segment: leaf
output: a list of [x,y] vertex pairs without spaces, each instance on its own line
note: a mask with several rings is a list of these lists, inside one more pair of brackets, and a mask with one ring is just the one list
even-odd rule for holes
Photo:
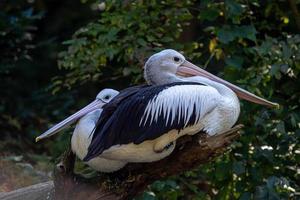
[[220,12],[218,9],[214,8],[208,8],[200,12],[199,17],[200,19],[205,20],[212,21],[216,19],[219,15],[219,11]]
[[218,181],[219,179],[220,181],[223,180],[227,179],[229,176],[230,168],[230,164],[228,163],[220,162],[222,163],[218,163],[218,165],[216,167],[215,175]]
[[256,187],[256,189],[254,195],[254,199],[259,200],[264,200],[269,198],[267,198],[268,196],[268,190],[266,186],[260,186]]
[[289,69],[289,65],[287,64],[283,64],[281,65],[280,66],[280,71],[285,74],[287,74],[287,73]]
[[238,56],[231,56],[233,57],[228,57],[225,59],[225,63],[229,66],[231,66],[239,69],[240,68],[241,68],[243,64],[243,60],[244,61],[242,57]]
[[162,190],[165,186],[165,183],[161,181],[156,181],[152,184],[152,188],[155,190],[159,190],[158,191]]
[[292,55],[292,50],[284,43],[282,46],[282,52],[283,58],[287,59],[291,57]]
[[276,127],[278,132],[279,132],[283,134],[285,134],[286,133],[285,126],[284,122],[282,120]]
[[243,12],[243,8],[242,8],[241,4],[240,4],[233,0],[225,0],[225,4],[227,11],[227,17],[231,19],[235,23],[240,23],[240,16]]
[[227,44],[235,39],[235,35],[233,31],[231,30],[229,26],[226,25],[224,26],[220,29],[217,32],[217,36],[220,41],[225,44]]
[[210,40],[209,45],[209,49],[210,53],[212,53],[216,47],[217,46],[217,42],[216,38],[214,38]]
[[217,31],[217,35],[220,41],[226,44],[236,39],[237,38],[250,39],[248,40],[256,41],[256,34],[257,32],[254,26],[252,25],[235,26],[231,26],[225,25]]
[[245,192],[240,196],[239,200],[250,200],[251,198],[251,193],[247,192]]
[[172,188],[176,188],[178,186],[176,182],[172,180],[169,180],[165,181],[165,183],[166,185],[171,187]]
[[146,46],[147,44],[147,42],[142,38],[138,38],[137,40],[138,44],[142,46]]
[[234,162],[233,165],[233,172],[238,175],[240,175],[244,173],[245,173],[245,167],[243,162],[239,161],[238,162]]
[[155,195],[153,192],[144,192],[141,196],[140,198],[136,198],[137,200],[141,199],[139,200],[156,200]]
[[255,42],[256,40],[256,36],[257,32],[254,26],[252,25],[243,25],[245,26],[241,26],[237,28],[237,32],[239,37],[241,38],[245,38],[251,40]]
[[261,54],[263,56],[269,53],[272,46],[273,45],[271,40],[267,39],[268,40],[263,41],[263,43],[258,47],[256,49],[260,55]]
[[280,72],[280,65],[278,64],[273,64],[271,67],[270,74],[273,76],[278,76],[278,75]]

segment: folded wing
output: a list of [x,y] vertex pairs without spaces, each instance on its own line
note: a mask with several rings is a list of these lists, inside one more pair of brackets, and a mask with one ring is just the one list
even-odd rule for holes
[[220,94],[212,87],[197,83],[191,82],[179,82],[170,84],[151,86],[144,85],[129,88],[124,90],[109,103],[104,106],[102,114],[98,122],[87,154],[83,161],[87,161],[99,155],[104,151],[115,145],[132,143],[139,144],[147,140],[152,140],[174,129],[179,131],[189,126],[199,123],[204,116],[215,108],[219,101]]

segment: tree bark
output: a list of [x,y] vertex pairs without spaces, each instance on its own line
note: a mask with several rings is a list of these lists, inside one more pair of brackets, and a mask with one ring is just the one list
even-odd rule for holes
[[13,191],[0,193],[0,199],[3,200],[41,200],[45,199],[50,200],[54,198],[54,186],[53,181],[49,181],[47,182],[38,184],[26,187]]
[[70,199],[74,200],[81,199],[90,199],[94,200],[98,199],[105,200],[117,200],[131,199],[145,190],[147,186],[155,181],[193,169],[202,164],[209,162],[226,151],[231,143],[233,141],[240,136],[239,131],[244,125],[237,125],[227,132],[215,136],[207,137],[204,133],[200,133],[193,136],[185,136],[177,140],[176,148],[171,155],[160,161],[149,163],[133,163],[129,164],[117,172],[108,174],[101,174],[97,177],[93,179],[86,179],[72,173],[74,164],[74,157],[70,151],[65,155],[61,163],[59,163],[56,171],[54,180],[55,190],[55,199]]

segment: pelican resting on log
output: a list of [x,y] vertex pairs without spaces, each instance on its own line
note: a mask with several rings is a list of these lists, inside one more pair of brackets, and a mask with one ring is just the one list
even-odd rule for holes
[[[87,153],[89,144],[90,144],[92,137],[93,131],[102,111],[102,106],[112,100],[119,92],[115,90],[111,89],[104,89],[99,92],[94,101],[77,112],[51,128],[41,135],[35,139],[37,141],[49,137],[68,127],[73,123],[77,122],[75,129],[72,135],[71,141],[71,145],[72,151],[76,154],[79,159],[83,160]],[[123,167],[127,163],[125,162],[116,160],[112,160],[99,157],[95,157],[87,162],[86,163],[92,168],[98,171],[104,172],[108,172],[117,170]]]
[[111,159],[123,160],[127,162],[151,162],[159,160],[171,154],[175,147],[177,139],[184,135],[192,135],[202,131],[206,132],[209,135],[219,134],[229,130],[237,121],[240,111],[240,106],[238,97],[259,104],[272,107],[278,107],[278,104],[269,101],[259,97],[208,72],[198,67],[186,60],[184,56],[175,50],[167,49],[155,54],[149,58],[144,67],[144,77],[148,84],[125,89],[111,101],[103,106],[103,111],[96,126],[91,143],[89,146],[87,154],[83,160],[88,161],[98,156]]
[[[193,135],[201,131],[203,131],[210,135],[220,134],[229,130],[237,121],[240,111],[240,106],[238,97],[262,105],[273,107],[278,107],[278,104],[259,97],[208,72],[187,61],[183,55],[176,51],[171,49],[167,49],[155,54],[149,58],[144,67],[144,77],[148,84],[131,87],[123,90],[109,102],[102,106],[102,111],[96,123],[93,123],[93,128],[86,129],[90,135],[92,131],[91,139],[85,144],[88,144],[88,150],[84,154],[83,161],[88,162],[96,158],[118,161],[121,163],[109,163],[110,169],[97,165],[97,170],[105,172],[113,172],[123,167],[126,163],[133,162],[151,162],[160,160],[171,154],[176,145],[176,140],[182,136],[187,135]],[[99,162],[98,165],[108,165],[105,163]]]

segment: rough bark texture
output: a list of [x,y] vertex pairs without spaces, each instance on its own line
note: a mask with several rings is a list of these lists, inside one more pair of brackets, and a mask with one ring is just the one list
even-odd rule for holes
[[71,155],[65,156],[64,161],[58,165],[58,171],[55,176],[56,199],[101,199],[105,200],[116,199],[130,199],[145,190],[147,186],[157,180],[160,180],[173,175],[179,174],[185,171],[193,169],[202,164],[210,161],[225,152],[230,144],[238,137],[240,136],[239,131],[244,125],[237,125],[229,131],[219,135],[208,137],[202,133],[192,136],[184,136],[177,141],[176,148],[171,155],[164,159],[153,163],[135,163],[129,164],[124,168],[117,172],[109,174],[101,174],[96,179],[88,180],[81,178],[71,173],[70,172],[75,162],[70,159]]
[[53,181],[49,181],[47,182],[38,184],[27,187],[22,188],[14,191],[8,192],[0,193],[0,199],[3,200],[41,200],[45,199],[49,200],[53,199],[54,195],[54,186]]
[[172,154],[163,160],[151,163],[141,163],[129,164],[124,168],[117,172],[109,174],[101,174],[97,177],[92,179],[86,179],[73,173],[75,157],[70,150],[66,152],[61,161],[57,166],[54,173],[54,188],[51,182],[44,183],[47,187],[43,185],[36,185],[0,195],[0,199],[8,200],[13,199],[19,199],[26,200],[23,194],[29,195],[31,199],[52,199],[65,200],[70,199],[74,200],[89,199],[94,200],[98,199],[105,200],[117,200],[130,199],[145,190],[147,186],[155,181],[193,169],[201,164],[209,162],[226,151],[233,140],[240,136],[239,131],[244,125],[238,125],[227,132],[216,136],[208,137],[202,133],[192,136],[184,136],[177,141],[176,148]]

